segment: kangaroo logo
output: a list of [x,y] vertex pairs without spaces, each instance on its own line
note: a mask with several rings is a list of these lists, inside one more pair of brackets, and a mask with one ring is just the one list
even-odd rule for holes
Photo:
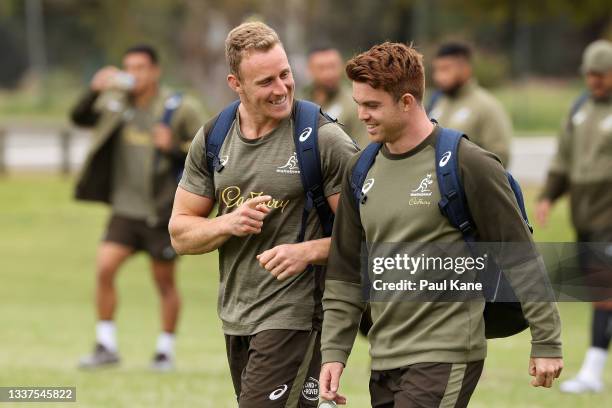
[[432,174],[429,173],[422,179],[418,187],[412,191],[410,195],[413,196],[431,196],[432,192],[429,188],[430,185],[433,184]]
[[288,160],[285,165],[281,166],[279,166],[276,170],[276,172],[280,173],[293,174],[300,174],[297,157],[297,153],[294,152],[290,158]]

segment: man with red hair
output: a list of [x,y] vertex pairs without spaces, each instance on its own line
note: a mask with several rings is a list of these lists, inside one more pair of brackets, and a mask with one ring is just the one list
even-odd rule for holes
[[[353,82],[353,96],[358,106],[359,117],[366,125],[370,139],[381,145],[361,191],[368,196],[355,201],[351,175],[363,152],[352,158],[342,184],[341,199],[336,216],[323,297],[324,318],[322,340],[321,397],[343,404],[347,399],[338,393],[339,380],[351,350],[365,303],[362,293],[369,287],[362,277],[361,253],[365,239],[367,248],[380,243],[407,244],[441,243],[462,244],[463,236],[438,209],[439,194],[435,146],[447,132],[429,120],[422,104],[425,83],[422,56],[413,48],[403,44],[385,42],[348,61],[345,72]],[[483,314],[485,300],[477,297],[468,301],[371,301],[373,325],[368,336],[372,361],[370,387],[372,407],[466,407],[480,377],[486,353],[486,345]],[[459,141],[457,165],[479,242],[531,242],[531,235],[522,217],[504,169],[497,157],[463,138]],[[521,305],[531,328],[532,344],[529,366],[533,386],[550,387],[562,368],[559,316],[555,304],[550,302],[529,302]],[[540,266],[536,257],[516,267],[525,276]],[[440,166],[446,165],[448,158],[440,160]]]

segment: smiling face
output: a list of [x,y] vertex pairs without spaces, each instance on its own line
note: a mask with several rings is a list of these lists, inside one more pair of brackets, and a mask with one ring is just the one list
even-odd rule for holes
[[364,82],[359,82],[353,81],[353,97],[358,106],[358,114],[359,118],[366,126],[369,138],[374,142],[383,143],[392,143],[400,138],[406,126],[405,119],[405,105],[401,97],[397,102],[390,93],[380,89],[376,89]]
[[228,82],[231,88],[239,94],[242,103],[248,111],[266,119],[279,120],[286,118],[291,114],[295,85],[288,59],[281,44],[277,44],[265,51],[253,50],[245,52],[239,67],[239,76],[232,74],[228,75]]

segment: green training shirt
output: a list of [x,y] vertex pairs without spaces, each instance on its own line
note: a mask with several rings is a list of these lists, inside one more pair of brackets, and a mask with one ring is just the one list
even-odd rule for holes
[[571,210],[573,223],[578,232],[595,232],[612,228],[612,97],[597,101],[590,97],[573,116],[565,119],[560,132],[557,153],[551,165],[542,197],[554,201],[566,192],[570,192]]
[[430,117],[437,120],[441,126],[456,129],[466,134],[472,142],[497,155],[502,162],[504,166],[508,166],[510,153],[510,146],[512,135],[512,126],[510,118],[498,100],[487,91],[478,85],[475,80],[470,80],[459,89],[454,96],[442,95],[430,113]]
[[[218,303],[218,312],[223,324],[223,331],[229,335],[250,335],[264,330],[277,329],[309,330],[314,326],[320,330],[320,294],[322,281],[314,273],[307,271],[280,282],[260,265],[256,258],[258,254],[281,244],[295,243],[300,229],[305,200],[293,137],[293,120],[289,118],[268,134],[255,140],[246,139],[241,132],[237,116],[222,147],[219,157],[225,166],[222,171],[211,175],[206,167],[204,141],[213,121],[198,132],[190,149],[180,186],[187,191],[214,199],[219,205],[218,216],[230,213],[251,197],[269,195],[274,198],[266,204],[273,210],[265,219],[261,234],[242,237],[232,237],[219,248],[220,281]],[[344,168],[358,148],[336,123],[325,123],[319,127],[318,140],[322,170],[324,193],[326,197],[339,193]],[[305,241],[322,238],[322,231],[316,210],[310,212]]]
[[[437,126],[432,134],[415,148],[404,154],[392,154],[383,146],[367,176],[367,199],[358,212],[350,187],[350,171],[345,175],[335,225],[325,284],[322,344],[323,362],[337,361],[346,363],[356,334],[361,313],[365,305],[362,299],[360,250],[363,243],[388,243],[463,242],[462,236],[438,210],[440,195],[436,177],[435,148],[438,130]],[[486,355],[483,313],[484,301],[474,300],[465,302],[370,302],[373,322],[369,337],[373,370],[388,370],[423,362],[463,363],[484,359]],[[504,169],[494,155],[463,139],[460,143],[458,154],[460,174],[471,213],[478,232],[478,240],[484,242],[531,242],[531,235],[520,214],[516,200],[507,180]],[[523,303],[523,309],[530,324],[532,339],[532,357],[559,357],[561,352],[559,315],[554,303]],[[541,259],[532,259],[526,262],[504,268],[504,273],[529,280],[530,273],[541,266]],[[351,170],[357,161],[357,155],[348,165]]]

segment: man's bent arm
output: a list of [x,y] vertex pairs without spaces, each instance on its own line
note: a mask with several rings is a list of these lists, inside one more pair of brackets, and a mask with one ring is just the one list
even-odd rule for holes
[[[320,265],[326,265],[328,260],[331,242],[331,237],[323,238],[314,240],[306,241],[299,245],[304,245],[306,257],[309,264]],[[328,203],[333,213],[335,214],[337,210],[340,194],[338,193],[327,198]]]
[[176,192],[172,214],[169,225],[169,229],[172,245],[178,254],[200,254],[210,252],[215,250],[225,243],[231,236],[227,223],[224,223],[223,216],[212,219],[207,218],[211,211],[214,205],[214,200],[207,197],[200,196],[178,187]]
[[532,336],[532,346],[531,357],[538,358],[542,357],[549,358],[561,357],[561,323],[556,304],[550,297],[541,296],[537,301],[526,295],[534,292],[544,294],[547,282],[544,265],[533,243],[531,235],[521,215],[503,167],[494,157],[474,145],[462,140],[459,146],[459,162],[468,205],[479,235],[479,241],[489,243],[505,243],[504,251],[499,253],[497,261],[522,304],[524,314],[529,323]]

